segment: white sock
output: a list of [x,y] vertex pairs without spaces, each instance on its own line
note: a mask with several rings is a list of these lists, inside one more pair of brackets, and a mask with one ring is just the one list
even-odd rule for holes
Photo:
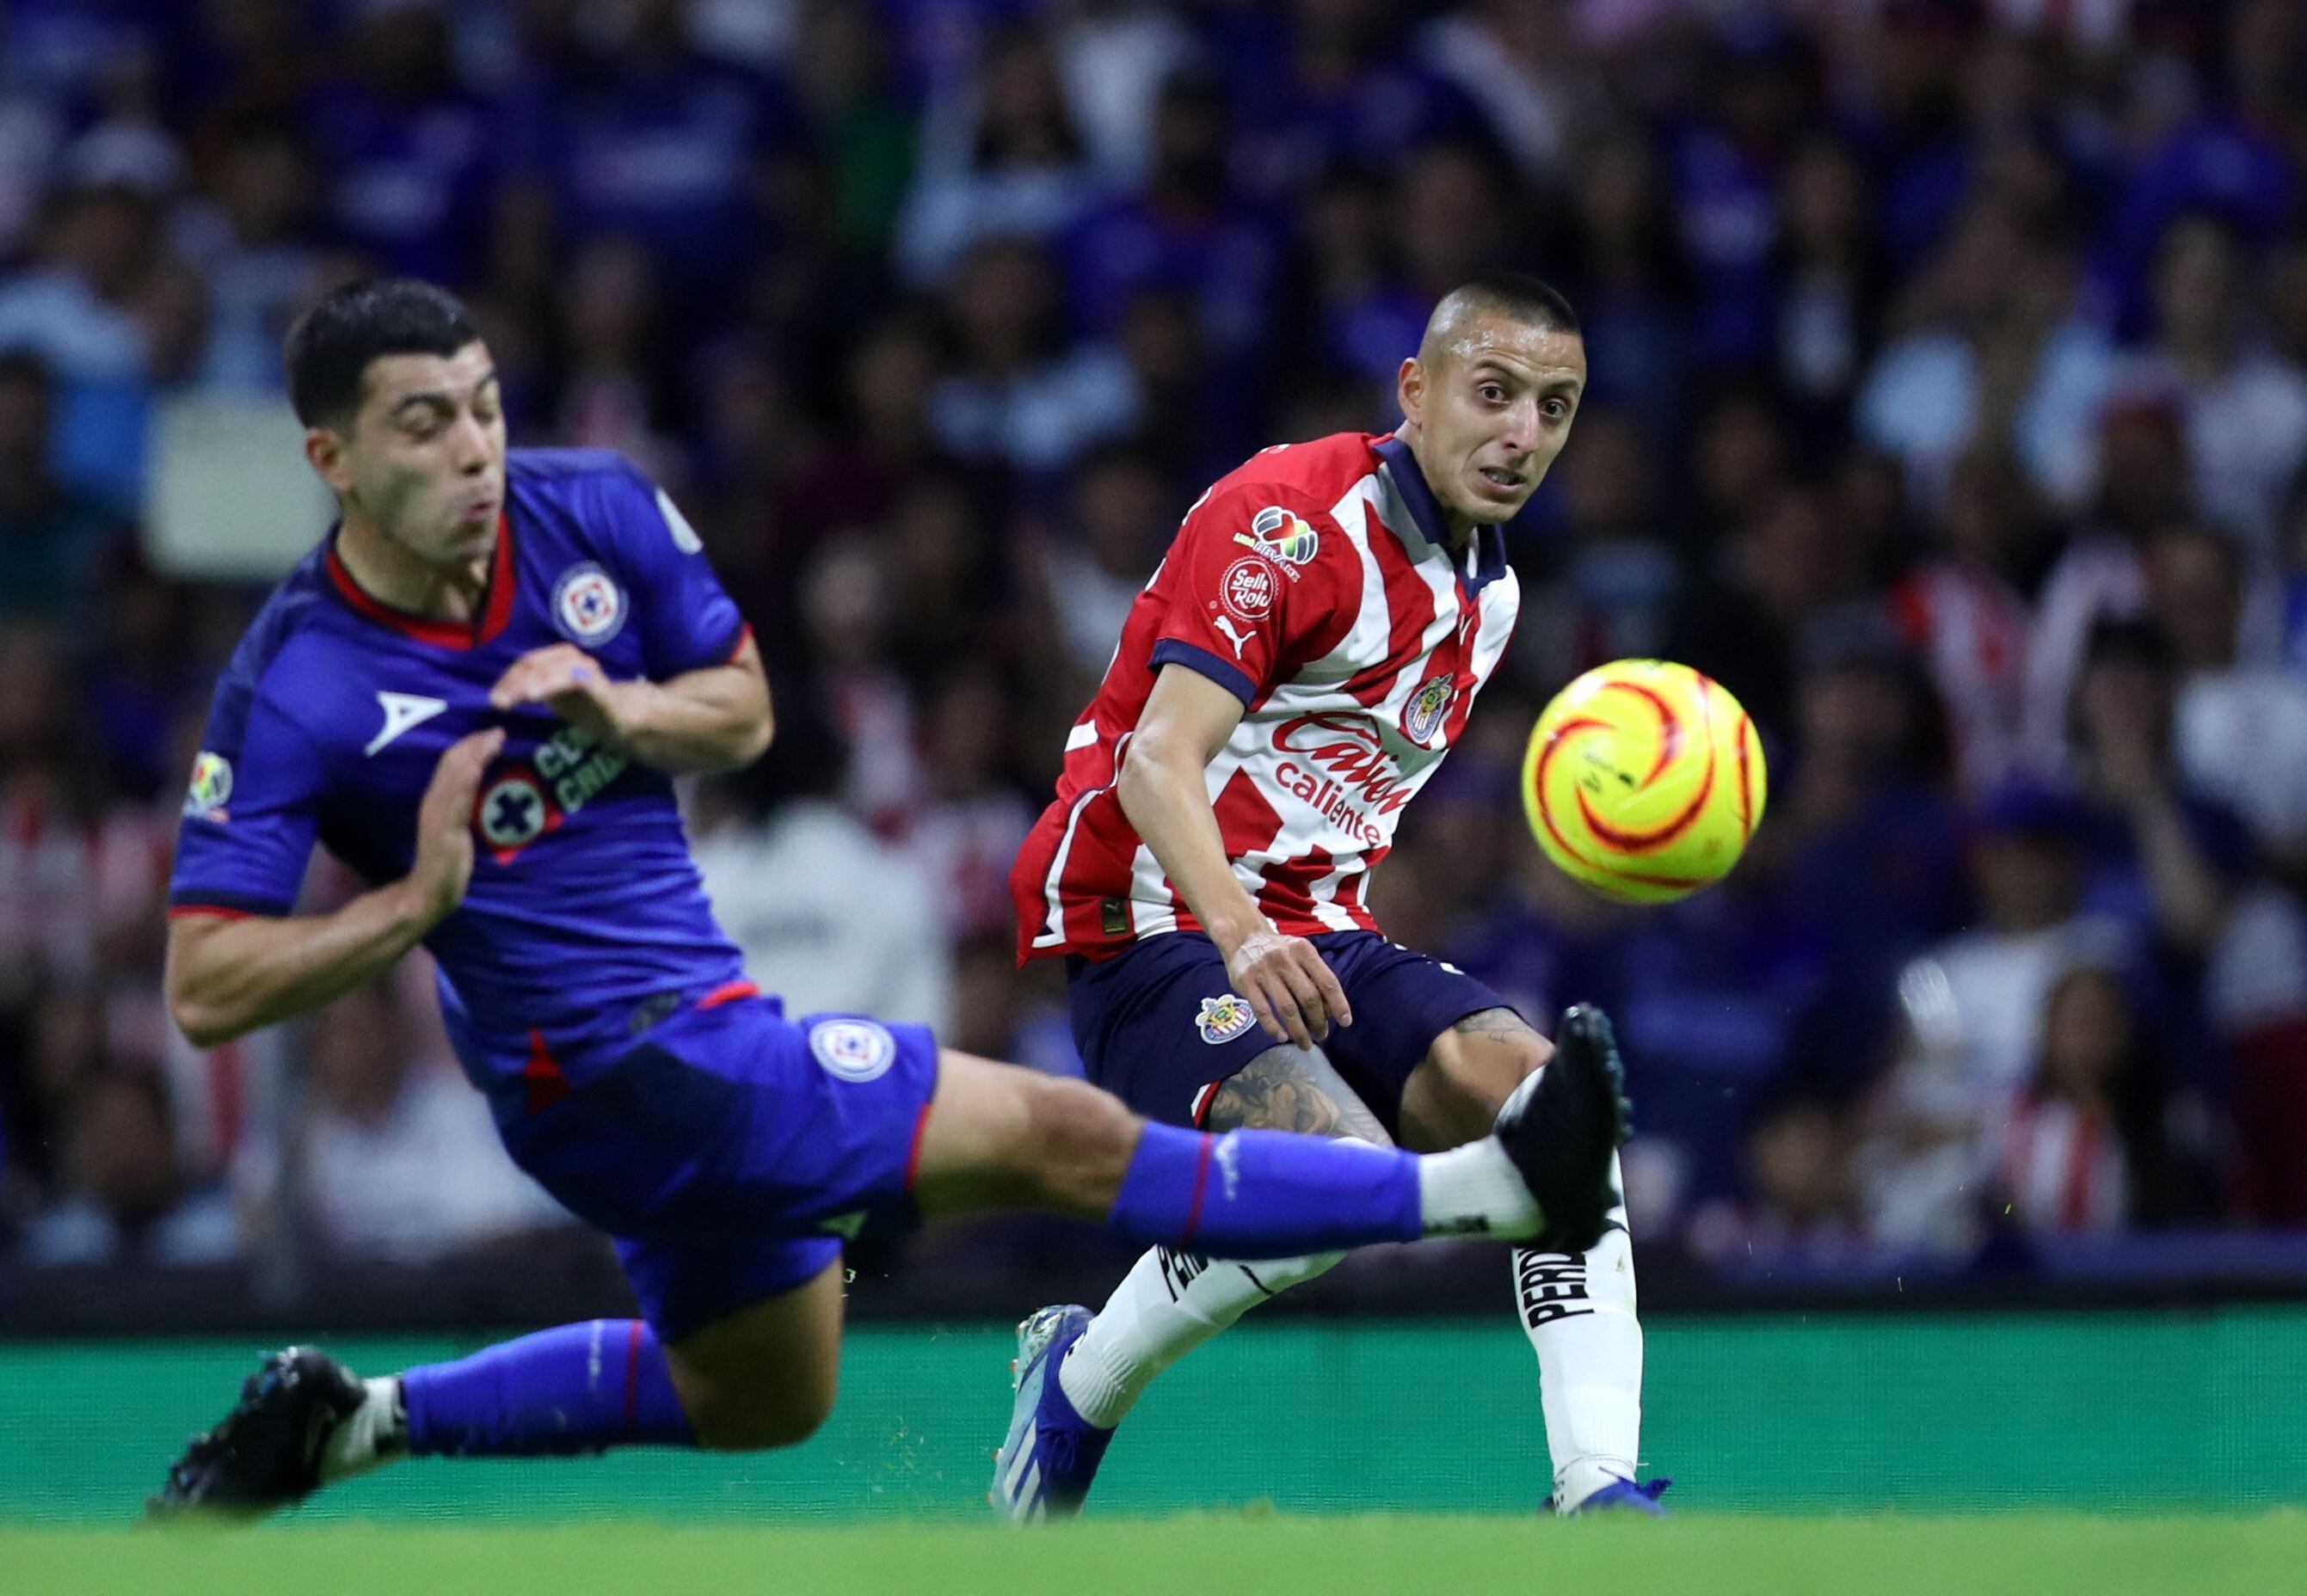
[[1087,1421],[1104,1429],[1116,1425],[1154,1378],[1188,1352],[1234,1322],[1252,1307],[1334,1266],[1344,1255],[1336,1252],[1250,1264],[1210,1259],[1158,1246],[1141,1256],[1061,1363],[1058,1378],[1067,1398]]
[[[1583,1257],[1515,1249],[1511,1257],[1517,1312],[1539,1357],[1542,1408],[1553,1468],[1553,1494],[1557,1510],[1567,1514],[1611,1481],[1634,1479],[1639,1457],[1643,1340],[1636,1311],[1635,1279],[1623,1199],[1609,1212],[1613,1225]],[[1612,1185],[1623,1193],[1623,1182],[1613,1158]]]
[[334,1427],[327,1438],[319,1465],[323,1482],[333,1482],[367,1472],[405,1455],[407,1444],[405,1418],[398,1377],[382,1377],[364,1380],[365,1396],[361,1405]]
[[1510,1238],[1534,1235],[1541,1223],[1539,1208],[1502,1145],[1490,1136],[1462,1147],[1419,1158],[1422,1222],[1428,1235],[1488,1233]]

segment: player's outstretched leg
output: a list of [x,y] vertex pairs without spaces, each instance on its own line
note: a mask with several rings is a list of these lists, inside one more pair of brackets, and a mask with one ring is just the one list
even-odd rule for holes
[[1024,1207],[1091,1219],[1135,1240],[1248,1259],[1288,1258],[1382,1242],[1479,1234],[1582,1250],[1599,1236],[1609,1198],[1607,1178],[1611,1157],[1626,1136],[1629,1114],[1615,1046],[1581,1049],[1521,1086],[1499,1112],[1493,1134],[1463,1147],[1429,1156],[1281,1131],[1238,1131],[1217,1136],[1144,1122],[1097,1088],[959,1054],[944,1054],[939,1087],[918,1143],[912,1189],[925,1215]]
[[465,1360],[364,1380],[318,1347],[296,1346],[270,1354],[244,1385],[239,1403],[213,1429],[192,1440],[147,1506],[152,1515],[258,1516],[297,1505],[323,1486],[412,1455],[553,1455],[597,1451],[611,1444],[695,1445],[693,1433],[672,1387],[663,1351],[647,1326],[637,1320],[598,1320],[554,1328],[488,1348]]
[[[841,1271],[836,1262],[815,1267],[802,1283],[731,1308],[665,1345],[647,1321],[605,1319],[559,1327],[485,1348],[466,1358],[363,1381],[320,1349],[298,1346],[270,1355],[244,1385],[239,1403],[214,1429],[193,1440],[147,1506],[155,1516],[253,1517],[297,1505],[320,1488],[407,1456],[567,1456],[636,1445],[756,1451],[803,1440],[831,1409],[839,1339]],[[686,1303],[701,1288],[742,1302],[748,1259],[760,1270],[789,1259],[807,1267],[837,1250],[837,1242],[814,1241],[695,1253],[691,1272],[732,1271],[733,1281],[671,1280],[673,1298]],[[644,1261],[651,1286],[666,1285],[662,1260]]]

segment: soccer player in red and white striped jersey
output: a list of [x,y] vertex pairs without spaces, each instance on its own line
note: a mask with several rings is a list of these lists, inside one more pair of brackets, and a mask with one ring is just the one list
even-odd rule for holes
[[[1131,612],[1098,696],[1071,730],[1060,784],[1013,869],[1021,959],[1066,955],[1073,1028],[1092,1079],[1151,1117],[1221,1130],[1263,1125],[1436,1149],[1479,1139],[1505,1096],[1551,1056],[1549,1044],[1497,994],[1459,970],[1385,939],[1365,903],[1366,879],[1390,849],[1401,811],[1437,769],[1505,650],[1519,602],[1502,534],[1566,442],[1588,374],[1575,314],[1550,286],[1511,273],[1471,279],[1442,299],[1397,383],[1403,422],[1393,435],[1343,434],[1264,450],[1203,494]],[[1016,1517],[1061,1515],[1079,1508],[1115,1424],[1156,1373],[1263,1300],[1334,1265],[1336,1253],[1250,1267],[1158,1248],[1145,1255],[1097,1316],[1072,1306],[1042,1309],[1021,1327],[1018,1401],[991,1496]],[[1516,1251],[1513,1276],[1520,1312],[1539,1354],[1557,1506],[1656,1506],[1656,1487],[1637,1486],[1641,1341],[1623,1208],[1587,1256]]]

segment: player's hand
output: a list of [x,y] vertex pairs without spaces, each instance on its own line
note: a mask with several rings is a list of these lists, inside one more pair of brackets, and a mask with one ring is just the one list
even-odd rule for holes
[[607,742],[622,741],[631,715],[631,689],[643,684],[612,682],[596,660],[570,644],[561,643],[533,650],[513,661],[490,691],[492,705],[502,712],[530,704],[543,704],[564,721]]
[[1309,940],[1282,934],[1269,925],[1251,933],[1230,952],[1225,963],[1232,989],[1248,1002],[1263,1029],[1276,1041],[1308,1047],[1327,1038],[1333,1018],[1341,1026],[1351,1026],[1353,1018],[1340,983]]
[[417,816],[416,856],[407,880],[418,893],[429,921],[437,922],[461,903],[474,868],[473,815],[481,778],[488,764],[502,747],[506,734],[502,729],[492,729],[467,735],[443,752],[423,797]]

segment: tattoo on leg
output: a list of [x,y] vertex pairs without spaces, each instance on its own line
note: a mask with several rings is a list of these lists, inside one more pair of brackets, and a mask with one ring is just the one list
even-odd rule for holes
[[1205,1120],[1209,1128],[1219,1131],[1244,1128],[1270,1129],[1391,1145],[1392,1141],[1372,1112],[1343,1081],[1319,1052],[1279,1046],[1266,1051],[1218,1087]]
[[1462,1035],[1506,1037],[1526,1035],[1536,1037],[1534,1029],[1513,1010],[1501,1007],[1479,1011],[1457,1021],[1450,1028]]

